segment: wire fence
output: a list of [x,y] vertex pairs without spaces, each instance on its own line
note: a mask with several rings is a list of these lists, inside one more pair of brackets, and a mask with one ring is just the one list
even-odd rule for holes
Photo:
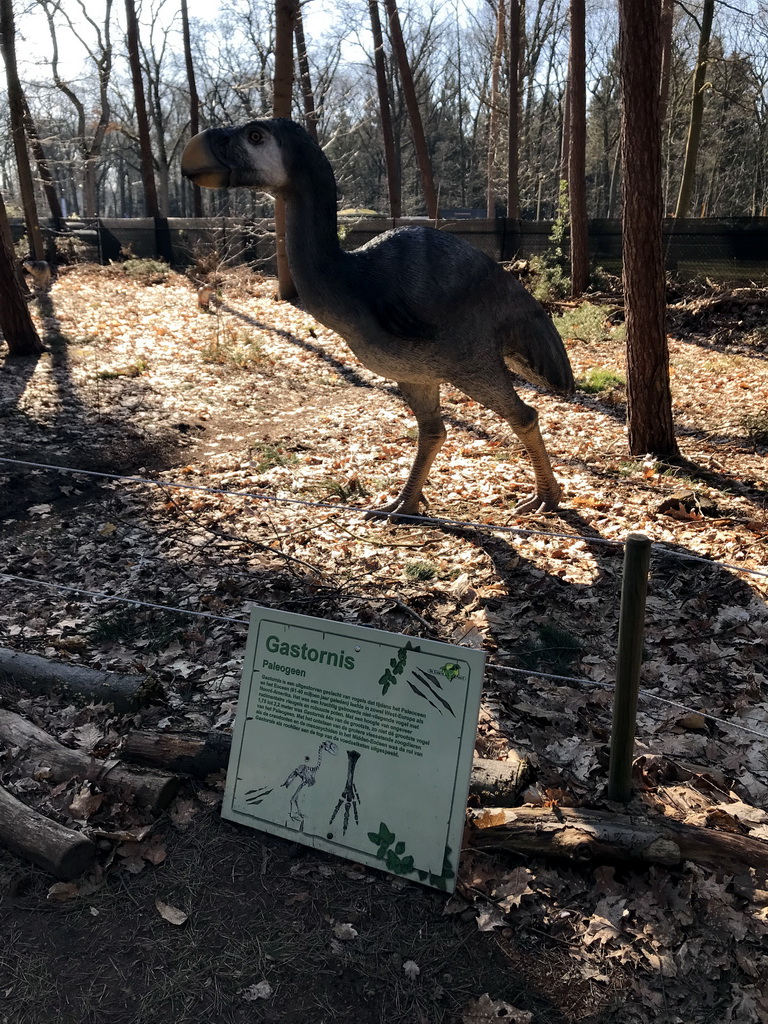
[[[330,510],[342,515],[376,514],[376,510],[329,502],[319,502],[255,492],[206,487],[201,485],[131,475],[111,473],[0,456],[0,464],[36,470],[70,474],[161,489],[200,492],[212,495],[315,509]],[[112,602],[206,620],[247,627],[249,619],[237,616],[219,615],[199,610],[126,597],[122,595],[4,572],[0,570],[0,579],[58,592],[82,596],[101,602]],[[599,544],[621,552],[625,541],[570,533],[558,533],[483,521],[471,521],[419,516],[398,516],[398,520],[431,527],[445,527],[580,542],[586,547]],[[644,700],[696,714],[726,729],[731,729],[768,741],[768,733],[741,723],[719,717],[697,707],[642,689],[638,693]],[[582,676],[573,676],[514,667],[492,660],[487,665],[494,673],[543,678],[584,687],[613,690],[613,684]],[[717,569],[723,569],[768,580],[768,572],[741,565],[719,561],[675,550],[660,542],[652,541],[652,548],[660,554]]]
[[[334,511],[340,514],[371,516],[382,515],[374,508],[347,505],[340,502],[321,502],[270,494],[263,492],[240,491],[223,488],[214,488],[178,481],[166,481],[132,475],[109,473],[73,467],[0,457],[0,463],[85,476],[156,487],[168,490],[187,490],[234,498]],[[443,517],[396,514],[397,521],[415,525],[440,526],[516,535],[545,537],[554,540],[580,541],[587,545],[601,545],[623,550],[623,541],[593,536],[537,530],[486,521],[461,520]],[[676,550],[659,541],[653,541],[654,548],[668,556],[768,579],[768,571],[760,570],[718,561]]]

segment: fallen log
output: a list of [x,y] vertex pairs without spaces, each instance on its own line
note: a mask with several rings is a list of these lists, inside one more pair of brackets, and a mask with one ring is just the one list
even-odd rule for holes
[[124,761],[160,766],[169,771],[182,773],[201,778],[226,768],[228,763],[232,739],[229,733],[160,732],[147,730],[134,730],[124,737],[117,752]]
[[21,748],[20,762],[33,770],[41,766],[49,770],[48,778],[55,782],[64,781],[74,776],[92,781],[105,790],[111,792],[127,791],[132,794],[137,805],[156,812],[169,804],[177,792],[180,782],[175,776],[149,769],[129,768],[115,760],[103,761],[81,751],[65,747],[43,730],[14,712],[0,709],[0,742]]
[[676,866],[687,860],[733,874],[750,867],[763,876],[768,875],[768,842],[745,835],[682,823],[671,819],[582,809],[526,807],[508,808],[497,807],[471,811],[470,845],[479,849],[503,849],[523,854],[565,858],[583,862],[592,860],[631,861]]
[[90,839],[48,818],[22,803],[0,784],[0,841],[13,852],[29,860],[62,881],[69,881],[83,874],[95,861],[96,846]]
[[[148,730],[135,730],[124,736],[118,751],[123,760],[140,764],[149,764],[200,778],[227,768],[232,738],[230,733],[157,732]],[[524,759],[515,758],[507,761],[497,761],[489,759],[474,759],[470,784],[470,801],[475,804],[492,801],[500,807],[517,801],[530,776],[530,764]]]
[[36,694],[49,692],[51,687],[60,685],[99,702],[112,703],[117,711],[123,712],[135,709],[141,703],[140,692],[147,684],[147,676],[127,675],[97,670],[84,666],[55,662],[39,656],[16,651],[12,649],[0,647],[0,671],[8,674],[23,689]]

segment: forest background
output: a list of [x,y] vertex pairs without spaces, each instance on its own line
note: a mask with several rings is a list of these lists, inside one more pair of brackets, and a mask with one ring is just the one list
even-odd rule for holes
[[[17,59],[25,96],[67,215],[129,217],[145,215],[135,101],[125,39],[125,8],[109,0],[87,5],[80,0],[41,0],[14,5]],[[765,217],[768,205],[768,4],[763,0],[673,3],[664,2],[672,18],[663,125],[663,183],[665,212],[675,213],[691,119],[692,88],[708,6],[714,10],[702,87],[701,138],[688,214],[697,217]],[[509,7],[504,4],[431,1],[401,5],[400,16],[441,211],[506,213],[510,70]],[[340,207],[390,212],[369,5],[309,0],[302,8],[307,63],[294,80],[294,117],[307,109],[303,86],[310,82],[318,135],[338,174]],[[521,4],[518,74],[520,216],[547,220],[557,214],[568,126],[569,6],[567,0],[529,0]],[[189,43],[201,126],[238,121],[271,112],[275,48],[275,4],[269,0],[239,0],[216,7],[195,1],[189,5]],[[190,80],[183,39],[182,8],[173,0],[153,0],[137,5],[140,61],[144,80],[160,215],[192,216],[192,188],[181,180],[177,160],[190,131]],[[586,182],[589,217],[615,217],[620,211],[618,39],[617,5],[609,0],[587,0],[585,21],[587,113]],[[401,79],[392,52],[388,18],[382,17],[385,63],[404,216],[427,214]],[[0,125],[0,185],[11,215],[22,214],[11,133],[6,119]],[[236,192],[204,196],[205,214],[272,214],[259,195]]]

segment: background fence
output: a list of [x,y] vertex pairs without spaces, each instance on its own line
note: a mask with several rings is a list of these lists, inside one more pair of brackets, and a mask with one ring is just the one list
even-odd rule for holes
[[[101,219],[68,221],[68,235],[86,249],[84,255],[101,263],[122,259],[127,252],[141,258],[161,258],[181,269],[216,251],[226,263],[255,263],[266,273],[275,273],[274,221],[267,219],[221,218],[139,218],[131,219]],[[720,280],[768,282],[768,218],[697,219],[679,220],[671,218],[664,220],[664,241],[667,269],[686,277],[713,276]],[[440,220],[437,227],[464,238],[496,260],[506,261],[543,255],[554,248],[550,238],[554,225],[549,221],[517,221],[502,219]],[[589,226],[590,257],[593,264],[615,273],[621,270],[621,225],[619,220],[592,220]],[[430,222],[425,218],[390,219],[373,218],[359,221],[340,220],[341,243],[348,249],[356,248],[392,227]],[[25,234],[23,221],[11,222],[15,242]],[[52,241],[56,233],[48,226],[46,236]]]

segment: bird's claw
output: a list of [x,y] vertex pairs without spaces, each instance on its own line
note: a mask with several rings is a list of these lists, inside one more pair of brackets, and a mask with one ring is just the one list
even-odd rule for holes
[[542,513],[554,511],[558,508],[561,496],[560,492],[552,494],[542,494],[536,493],[531,498],[521,502],[513,508],[513,514],[517,515]]
[[428,506],[428,501],[422,494],[415,500],[405,497],[402,493],[386,504],[367,511],[364,515],[365,520],[388,518],[393,522],[407,522],[409,517],[422,517],[423,513],[419,512],[419,505]]

